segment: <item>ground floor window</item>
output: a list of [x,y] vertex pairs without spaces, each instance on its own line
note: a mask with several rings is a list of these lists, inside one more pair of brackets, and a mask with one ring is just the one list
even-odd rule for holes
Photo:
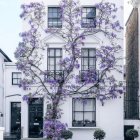
[[96,102],[95,98],[84,98],[80,99],[76,98],[73,98],[72,105],[73,105],[72,110],[72,118],[73,116],[72,125],[74,127],[95,127],[96,125]]

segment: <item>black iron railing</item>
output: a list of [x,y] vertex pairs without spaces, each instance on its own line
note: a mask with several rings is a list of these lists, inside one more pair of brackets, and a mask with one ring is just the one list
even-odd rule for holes
[[55,80],[59,81],[64,79],[64,71],[60,70],[47,70],[47,74],[45,78],[47,79],[47,81],[51,80]]
[[79,73],[80,77],[82,82],[87,81],[95,81],[99,80],[99,70],[92,70],[94,71],[90,70],[81,70]]
[[124,103],[124,118],[127,119],[133,119],[131,120],[139,119],[139,101],[140,100],[136,99],[131,100],[133,99],[130,100],[126,100],[125,98]]

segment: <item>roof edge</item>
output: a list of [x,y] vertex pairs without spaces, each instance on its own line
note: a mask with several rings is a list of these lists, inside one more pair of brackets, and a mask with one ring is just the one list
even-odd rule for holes
[[3,49],[0,49],[0,53],[6,58],[8,62],[12,62],[12,60],[1,50]]

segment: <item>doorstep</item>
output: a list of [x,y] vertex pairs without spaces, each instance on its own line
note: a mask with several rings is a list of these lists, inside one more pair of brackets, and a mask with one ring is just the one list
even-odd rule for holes
[[21,138],[21,140],[46,140],[46,138]]

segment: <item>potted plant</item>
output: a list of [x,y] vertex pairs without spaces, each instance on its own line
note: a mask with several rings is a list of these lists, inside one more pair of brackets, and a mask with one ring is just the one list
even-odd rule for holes
[[74,127],[82,127],[83,125],[83,121],[81,120],[73,120],[72,124],[73,124]]
[[104,131],[100,129],[96,129],[94,133],[94,139],[99,140],[101,140],[105,138],[105,132]]
[[63,132],[62,130],[61,137],[61,138],[66,139],[64,140],[71,139],[73,135],[73,134],[70,130],[64,130]]
[[126,136],[132,139],[132,140],[140,136],[139,135],[139,134],[137,130],[133,129],[130,129],[126,131]]
[[91,127],[96,126],[96,125],[95,121],[85,120],[84,124],[86,125],[84,126]]

